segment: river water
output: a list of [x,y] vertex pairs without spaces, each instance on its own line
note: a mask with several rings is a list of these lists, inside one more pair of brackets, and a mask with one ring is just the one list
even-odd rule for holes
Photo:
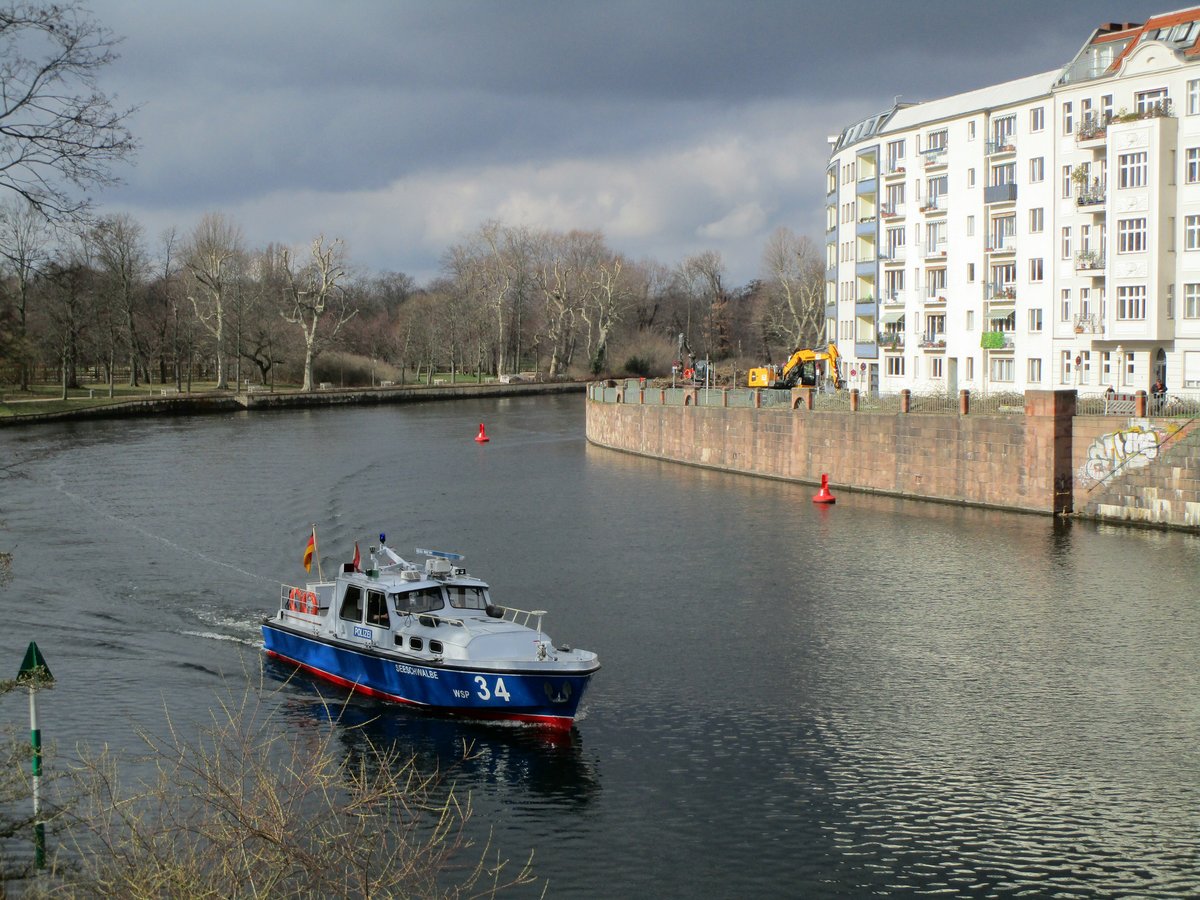
[[[222,690],[260,678],[260,619],[277,605],[278,582],[303,579],[300,557],[313,521],[327,572],[383,530],[402,555],[417,545],[461,552],[502,604],[549,609],[544,627],[558,641],[598,651],[602,662],[570,741],[552,743],[527,730],[432,719],[372,702],[352,702],[350,715],[368,734],[430,764],[451,762],[464,738],[478,753],[456,773],[476,805],[471,829],[516,860],[529,854],[553,897],[708,896],[1030,895],[1180,897],[1200,893],[1200,538],[843,493],[833,509],[813,506],[811,488],[682,467],[587,446],[581,396],[49,425],[0,431],[0,548],[14,552],[14,576],[3,591],[0,663],[15,672],[29,640],[36,640],[58,682],[40,701],[43,736],[67,751],[79,741],[134,747],[133,728],[202,723]],[[265,667],[281,729],[334,728],[350,752],[361,733],[327,721],[313,681],[291,681],[273,664]],[[0,702],[4,722],[23,724],[25,700],[11,696]],[[492,442],[472,441],[482,421]]]

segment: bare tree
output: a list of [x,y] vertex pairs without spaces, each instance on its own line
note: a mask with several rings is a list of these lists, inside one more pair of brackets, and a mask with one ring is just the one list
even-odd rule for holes
[[346,295],[339,282],[345,277],[346,271],[343,265],[343,244],[338,238],[326,246],[324,236],[320,236],[311,243],[309,260],[302,265],[295,265],[288,250],[281,251],[281,269],[286,280],[284,291],[284,306],[280,313],[286,321],[299,327],[303,335],[305,355],[302,391],[313,391],[313,363],[321,348],[318,342],[318,330],[324,321],[325,330],[322,336],[324,342],[331,341],[358,310],[346,304]]
[[799,237],[786,227],[779,227],[768,239],[763,256],[763,264],[768,276],[766,302],[760,313],[761,328],[765,339],[781,341],[789,348],[814,346],[820,341],[824,322],[824,265],[822,257],[809,237]]
[[137,145],[124,124],[134,109],[117,109],[95,83],[98,72],[117,58],[114,49],[118,41],[109,31],[95,22],[79,3],[69,1],[61,4],[9,2],[0,7],[0,147],[0,186],[20,194],[41,214],[52,221],[76,218],[86,211],[91,201],[74,197],[68,186],[80,189],[115,183],[110,166],[131,156]]
[[184,252],[185,264],[192,277],[187,291],[197,319],[215,340],[216,354],[217,390],[225,390],[228,386],[225,365],[225,331],[227,311],[226,303],[238,270],[239,257],[243,254],[243,241],[240,228],[220,214],[206,214],[196,227]]
[[123,342],[128,353],[129,373],[129,387],[136,387],[139,382],[139,367],[148,370],[137,326],[145,285],[148,263],[140,226],[127,214],[102,218],[91,230],[90,237],[95,259],[101,274],[100,291],[106,295],[106,306],[112,310],[114,320],[122,329]]
[[17,363],[20,390],[28,390],[31,353],[26,341],[29,303],[35,278],[48,259],[47,249],[51,236],[47,222],[28,201],[16,197],[0,206],[0,255],[13,279],[12,295],[16,312],[15,332],[9,352]]
[[702,342],[701,347],[707,355],[717,358],[724,358],[730,351],[729,295],[724,286],[724,264],[720,254],[715,251],[705,251],[686,258],[680,265],[677,275],[687,299],[687,321],[681,324],[686,339],[690,342],[693,327],[698,325],[701,330]]

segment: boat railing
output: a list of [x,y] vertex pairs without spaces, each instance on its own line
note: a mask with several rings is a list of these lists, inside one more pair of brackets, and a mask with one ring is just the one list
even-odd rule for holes
[[541,633],[542,617],[548,612],[544,610],[524,610],[511,607],[503,607],[498,607],[502,612],[505,619],[514,623],[525,627],[529,627],[529,621],[531,617],[537,617],[536,630]]
[[280,591],[280,610],[295,613],[304,613],[312,615],[316,615],[329,606],[332,596],[333,583],[304,586],[282,584]]

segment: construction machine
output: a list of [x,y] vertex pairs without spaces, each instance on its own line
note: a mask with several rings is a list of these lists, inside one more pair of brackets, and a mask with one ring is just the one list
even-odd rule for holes
[[812,386],[817,385],[817,361],[824,361],[828,362],[828,375],[836,389],[840,389],[842,384],[838,367],[839,354],[835,345],[830,343],[826,350],[820,350],[801,348],[796,349],[782,367],[769,366],[750,368],[748,378],[748,386],[754,388],[773,388],[788,389],[797,385]]

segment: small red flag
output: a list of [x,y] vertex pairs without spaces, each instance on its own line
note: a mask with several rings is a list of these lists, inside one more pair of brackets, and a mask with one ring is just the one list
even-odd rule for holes
[[356,540],[355,545],[354,556],[352,564],[355,572],[360,571],[360,564],[361,558],[358,544]]
[[310,572],[316,542],[315,529],[305,548],[303,556],[303,564],[306,572]]

